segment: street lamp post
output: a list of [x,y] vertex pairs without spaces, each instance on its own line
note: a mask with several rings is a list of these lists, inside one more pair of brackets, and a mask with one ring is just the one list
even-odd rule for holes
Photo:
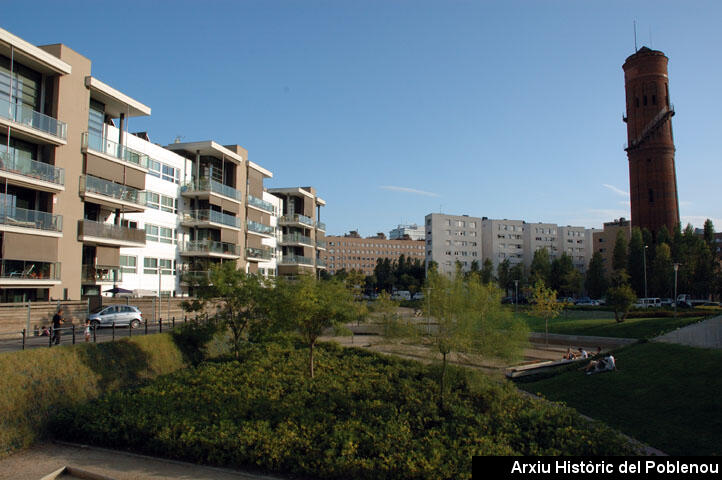
[[646,259],[646,253],[648,246],[644,244],[643,257],[644,278],[644,297],[646,298],[648,297],[647,292],[647,280]]
[[517,311],[518,297],[518,279],[516,279],[514,280],[515,288],[515,315]]
[[676,319],[677,315],[677,280],[678,270],[680,265],[679,263],[675,263],[673,264],[674,272],[674,296],[673,300],[674,308],[674,316]]

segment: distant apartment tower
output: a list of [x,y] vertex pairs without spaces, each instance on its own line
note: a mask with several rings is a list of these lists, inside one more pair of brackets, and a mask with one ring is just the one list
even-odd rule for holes
[[628,244],[631,234],[631,222],[623,217],[611,222],[603,223],[603,230],[593,233],[594,245],[593,252],[599,252],[602,256],[603,262],[607,276],[611,275],[613,264],[613,253],[616,240],[619,231],[622,231]]
[[557,259],[562,255],[559,249],[559,228],[556,224],[544,223],[533,223],[525,224],[523,235],[524,241],[524,262],[526,267],[530,267],[532,263],[535,252],[542,249],[546,249],[549,255],[549,260],[553,261]]
[[557,251],[559,256],[565,254],[571,258],[574,266],[581,272],[585,272],[591,257],[591,235],[586,234],[590,230],[583,227],[565,226],[559,226],[557,230]]
[[423,227],[416,224],[412,224],[408,225],[398,225],[397,228],[393,229],[389,232],[389,239],[394,240],[403,239],[414,240],[416,241],[425,239],[425,231]]
[[325,233],[326,227],[320,220],[321,207],[326,205],[325,201],[318,195],[314,187],[293,187],[291,188],[272,188],[267,191],[279,198],[282,205],[278,220],[280,252],[280,256],[277,260],[277,270],[279,276],[295,276],[301,274],[317,274],[319,270],[326,268],[325,262],[320,258],[319,252],[326,249]]
[[430,262],[436,262],[440,273],[451,275],[456,271],[458,261],[463,271],[469,271],[472,263],[476,260],[481,267],[482,259],[482,219],[465,215],[460,216],[437,213],[433,213],[425,216],[425,239],[426,245],[425,266],[428,272]]
[[327,251],[321,251],[321,257],[326,263],[329,273],[334,274],[342,269],[349,271],[353,270],[360,271],[365,275],[373,275],[378,259],[387,258],[392,261],[397,261],[402,255],[407,259],[413,260],[418,259],[423,263],[425,259],[425,244],[423,240],[410,240],[386,239],[383,232],[372,237],[363,238],[353,231],[343,236],[326,236]]
[[627,124],[628,143],[626,148],[629,164],[631,215],[632,227],[648,228],[654,234],[664,225],[671,233],[679,222],[679,212],[675,165],[675,150],[671,119],[675,112],[670,100],[667,70],[668,59],[662,52],[643,47],[638,51],[627,58],[623,66],[625,77],[626,107],[626,115],[623,119]]
[[495,272],[498,268],[499,264],[508,259],[512,266],[524,262],[525,242],[524,240],[525,222],[521,220],[507,220],[489,219],[485,217],[482,219],[483,257],[484,262],[488,259],[492,262]]

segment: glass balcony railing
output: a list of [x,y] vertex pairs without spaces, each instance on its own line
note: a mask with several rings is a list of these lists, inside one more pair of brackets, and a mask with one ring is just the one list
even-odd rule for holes
[[251,220],[247,220],[247,224],[248,230],[254,232],[269,235],[273,235],[275,231],[275,228],[270,226],[259,223]]
[[190,241],[186,242],[181,245],[181,252],[188,253],[201,252],[228,255],[240,256],[240,247],[234,244],[209,240],[201,240],[197,241]]
[[293,265],[308,265],[313,266],[315,261],[310,257],[294,255],[283,255],[278,264]]
[[214,180],[206,178],[201,178],[200,180],[186,184],[181,187],[181,192],[210,192],[222,195],[231,198],[240,202],[242,201],[242,196],[241,192],[232,187],[223,184]]
[[269,248],[260,248],[246,247],[246,257],[251,258],[267,260],[271,260],[273,257],[273,251]]
[[9,120],[23,124],[41,132],[49,134],[63,140],[67,139],[67,127],[65,123],[47,115],[38,112],[26,105],[11,103],[5,98],[0,100],[0,116]]
[[0,203],[0,224],[10,226],[56,232],[62,232],[62,216],[40,211],[23,209],[16,207],[6,206]]
[[0,262],[0,278],[8,279],[27,280],[60,280],[60,262],[46,262],[23,260],[18,260],[2,259]]
[[211,222],[226,225],[230,227],[237,228],[241,228],[241,219],[228,214],[208,209],[204,209],[200,210],[194,210],[183,212],[181,215],[181,221],[186,222]]
[[82,283],[103,283],[118,282],[122,281],[122,271],[118,268],[105,268],[92,265],[82,265],[81,276]]
[[303,215],[297,214],[287,214],[280,217],[280,223],[299,223],[307,225],[313,227],[315,222],[309,217]]
[[133,203],[144,208],[146,205],[146,192],[138,190],[129,186],[119,184],[88,175],[84,175],[80,177],[80,193],[93,193],[113,198],[119,201]]
[[207,270],[177,270],[176,274],[179,278],[181,283],[190,284],[208,283],[210,280],[210,272]]
[[282,237],[282,243],[286,244],[287,243],[299,243],[313,246],[314,242],[310,237],[296,233],[290,234],[284,234]]
[[319,267],[326,268],[326,264],[325,260],[321,259],[322,258],[317,258],[316,261],[316,266]]
[[85,219],[78,221],[78,236],[89,236],[112,240],[123,241],[141,244],[146,244],[146,234],[145,230],[98,222]]
[[274,213],[275,211],[274,205],[271,203],[250,195],[248,195],[247,200],[248,204],[266,211],[270,213]]
[[325,231],[326,229],[326,224],[322,222],[316,222],[316,227],[317,229]]
[[95,133],[85,131],[82,135],[82,146],[90,150],[98,152],[144,168],[148,168],[148,156],[115,142]]
[[53,183],[62,186],[64,185],[64,169],[45,163],[33,160],[24,156],[21,156],[19,152],[11,149],[10,151],[4,150],[0,150],[0,170],[2,170],[32,178],[38,180]]
[[327,244],[326,241],[317,241],[316,244],[317,248],[324,249],[326,249]]

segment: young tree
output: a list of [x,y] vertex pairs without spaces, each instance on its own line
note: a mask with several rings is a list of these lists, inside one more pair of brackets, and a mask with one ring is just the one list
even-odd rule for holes
[[342,283],[335,281],[320,281],[309,275],[302,275],[293,281],[279,280],[275,289],[275,307],[272,312],[275,321],[288,324],[299,331],[304,341],[309,348],[309,376],[314,379],[314,350],[318,339],[327,328],[339,327],[344,323],[354,319],[355,308],[352,296],[347,288]]
[[627,251],[627,241],[625,236],[623,230],[620,229],[617,234],[617,235],[613,252],[613,256],[612,267],[614,271],[625,270],[627,267],[628,260]]
[[484,260],[481,272],[481,279],[482,283],[487,284],[491,283],[494,279],[493,270],[493,262],[488,258]]
[[551,264],[549,282],[550,280],[550,288],[564,294],[567,294],[563,286],[567,280],[568,275],[572,272],[576,270],[573,265],[572,258],[564,252],[560,258],[554,260]]
[[534,252],[534,253],[530,268],[530,283],[535,284],[540,280],[545,284],[549,283],[551,270],[551,266],[548,249],[542,248]]
[[550,288],[545,287],[544,282],[539,279],[534,285],[532,289],[532,297],[533,301],[532,308],[532,313],[537,316],[545,319],[545,340],[548,347],[548,326],[549,322],[558,316],[561,312],[564,304],[557,302],[557,292]]
[[593,255],[586,273],[585,287],[589,296],[593,298],[600,298],[606,291],[608,287],[606,277],[603,258],[600,252],[595,252]]
[[511,287],[513,287],[513,280],[511,276],[511,265],[509,260],[510,259],[506,258],[498,264],[497,273],[497,280],[500,287],[504,292],[505,296]]
[[612,276],[612,285],[607,292],[607,304],[613,309],[616,322],[620,323],[625,320],[629,310],[636,299],[634,292],[628,282],[628,274],[622,269],[614,272]]

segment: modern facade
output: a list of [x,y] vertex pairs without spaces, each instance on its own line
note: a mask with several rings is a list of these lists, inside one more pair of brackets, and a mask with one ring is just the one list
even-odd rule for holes
[[670,99],[667,69],[668,59],[662,52],[643,47],[639,51],[628,57],[623,66],[625,78],[626,106],[626,114],[623,119],[627,125],[628,142],[626,148],[629,164],[631,215],[631,223],[633,227],[646,228],[655,233],[664,225],[671,233],[679,222],[679,211],[675,164],[675,150],[671,119],[675,112]]
[[425,216],[425,241],[426,245],[425,266],[428,272],[430,262],[436,262],[440,273],[451,275],[455,273],[458,261],[463,271],[469,271],[472,263],[476,260],[480,265],[482,261],[482,219],[477,217],[450,215],[439,213],[433,213]]
[[359,271],[368,276],[373,274],[378,260],[387,258],[392,261],[398,261],[401,256],[413,260],[417,259],[423,263],[425,259],[425,242],[421,240],[409,240],[387,239],[383,233],[378,234],[372,237],[363,238],[353,231],[348,234],[341,236],[326,236],[327,250],[321,252],[321,258],[325,261],[329,273],[334,274],[342,269],[349,271],[354,270]]
[[415,240],[413,241],[425,240],[425,230],[423,226],[419,226],[416,224],[411,224],[409,225],[399,225],[394,229],[389,232],[389,239],[394,240]]
[[278,220],[280,256],[277,260],[277,275],[282,276],[295,276],[301,274],[317,274],[319,269],[326,269],[325,263],[319,254],[327,249],[325,237],[326,227],[324,223],[320,221],[322,207],[326,205],[325,201],[317,195],[315,188],[311,187],[293,187],[291,188],[272,188],[267,191],[281,200],[281,207]]

